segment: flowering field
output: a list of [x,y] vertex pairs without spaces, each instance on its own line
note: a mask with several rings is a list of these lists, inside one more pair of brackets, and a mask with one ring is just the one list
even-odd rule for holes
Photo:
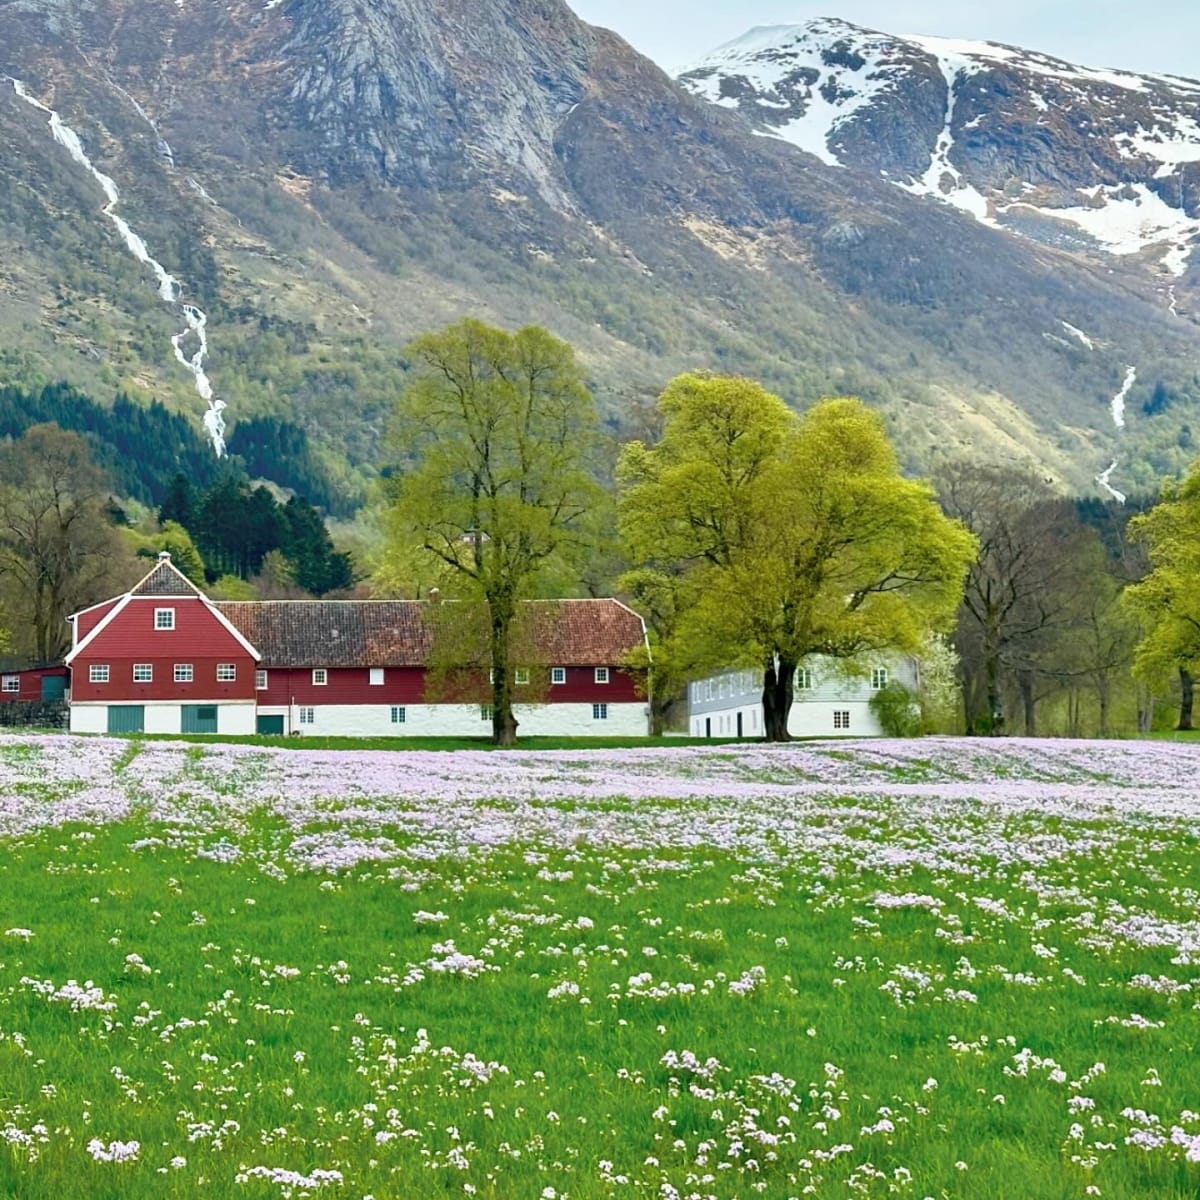
[[1196,1197],[1200,1189],[1200,751],[1182,745],[950,741],[555,753],[359,754],[6,736],[0,745],[0,1194],[29,1198],[120,1197],[526,1198],[887,1196],[952,1198]]

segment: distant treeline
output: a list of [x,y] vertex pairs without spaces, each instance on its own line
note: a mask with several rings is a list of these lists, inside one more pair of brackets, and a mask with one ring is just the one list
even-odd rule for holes
[[[110,408],[101,405],[69,384],[60,382],[33,391],[11,386],[0,387],[0,438],[18,438],[31,426],[48,422],[81,434],[89,442],[95,461],[109,473],[117,493],[155,507],[163,503],[177,474],[182,474],[198,489],[208,489],[223,472],[211,446],[194,423],[155,400],[144,406],[119,393]],[[325,470],[313,453],[305,430],[294,424],[271,417],[256,417],[237,423],[229,440],[228,453],[250,478],[261,477],[299,493],[320,509],[345,516],[355,508],[357,498],[336,495]]]

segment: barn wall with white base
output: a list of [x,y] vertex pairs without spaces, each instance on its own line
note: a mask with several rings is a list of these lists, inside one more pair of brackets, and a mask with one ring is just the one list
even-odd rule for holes
[[[182,705],[170,702],[147,702],[133,707],[143,707],[143,732],[150,734],[180,734],[182,730]],[[251,735],[256,732],[255,707],[253,703],[225,703],[213,705],[218,711],[218,733],[226,735]],[[72,703],[70,709],[70,732],[75,733],[107,733],[109,704]],[[118,707],[132,707],[125,704]]]
[[[388,737],[481,737],[491,735],[492,719],[481,717],[481,705],[410,704],[401,706],[379,705],[317,705],[303,708],[294,705],[288,715],[287,731],[302,736]],[[607,704],[607,718],[597,720],[592,703],[515,706],[519,736],[643,737],[648,735],[648,718],[645,703]],[[393,720],[393,709],[402,709],[403,720]],[[263,708],[264,714],[283,710]]]

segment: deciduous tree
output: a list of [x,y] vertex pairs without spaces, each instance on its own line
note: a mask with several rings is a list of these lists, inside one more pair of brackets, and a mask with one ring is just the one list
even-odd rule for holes
[[577,563],[588,542],[588,527],[605,497],[589,472],[597,428],[596,411],[571,347],[536,326],[512,334],[467,319],[440,332],[420,337],[409,347],[411,381],[400,399],[394,433],[395,444],[411,461],[395,484],[392,535],[406,545],[415,545],[446,566],[462,598],[487,605],[494,742],[511,745],[516,736],[510,639],[519,600],[534,593],[541,578],[553,573],[562,578],[564,564]]
[[661,564],[683,564],[692,577],[688,608],[676,624],[672,652],[694,670],[754,664],[763,670],[764,723],[769,740],[786,740],[796,667],[808,656],[818,654],[849,661],[880,650],[917,651],[927,631],[946,626],[957,608],[967,567],[975,552],[974,538],[958,523],[943,517],[929,485],[902,477],[880,418],[855,399],[828,400],[798,418],[778,399],[748,380],[691,374],[673,382],[662,397],[664,433],[656,448],[633,443],[622,458],[622,523],[635,563],[650,550]]

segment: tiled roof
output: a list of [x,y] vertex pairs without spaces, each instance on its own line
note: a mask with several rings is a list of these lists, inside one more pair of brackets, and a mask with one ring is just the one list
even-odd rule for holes
[[153,570],[132,589],[130,594],[136,597],[171,596],[201,596],[200,590],[170,562],[169,558],[161,558]]
[[[269,601],[265,602],[218,602],[214,605],[261,654],[263,667],[413,667],[426,665],[433,644],[427,601]],[[616,665],[645,638],[641,621],[633,612],[614,600],[531,601],[538,657],[547,663],[578,666]]]

